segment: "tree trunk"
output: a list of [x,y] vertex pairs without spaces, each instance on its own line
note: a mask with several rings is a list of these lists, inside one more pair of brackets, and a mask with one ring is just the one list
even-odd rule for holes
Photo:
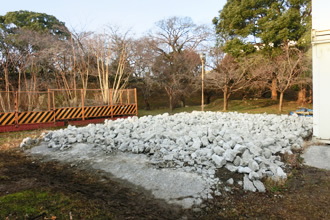
[[309,98],[308,102],[310,105],[313,101],[313,90],[312,89],[308,90],[310,91],[309,94]]
[[224,104],[223,111],[227,111],[228,106],[228,102],[227,97],[224,93]]
[[206,104],[210,104],[210,102],[212,95],[207,95]]
[[228,109],[228,101],[230,94],[229,92],[228,94],[228,88],[225,88],[224,93],[224,104],[223,111],[227,111]]
[[174,111],[173,110],[173,94],[171,88],[169,88],[165,86],[164,88],[168,96],[169,100],[169,104],[170,112]]
[[278,99],[277,90],[277,81],[275,77],[273,80],[272,78],[272,85],[271,89],[272,97],[271,95],[272,100],[276,100]]
[[170,111],[173,112],[173,98],[172,94],[169,94],[169,103]]
[[150,104],[148,99],[146,97],[144,100],[145,106],[145,110],[150,110]]
[[306,88],[302,88],[298,93],[298,98],[297,103],[300,104],[305,104],[306,102]]
[[[8,109],[6,110],[11,111],[10,103],[10,99],[9,86],[9,78],[7,66],[4,68],[5,76],[5,88],[7,96],[7,101]],[[4,110],[5,112],[5,109]]]
[[185,103],[185,99],[183,97],[181,100],[181,107],[185,107],[187,105]]
[[281,92],[280,95],[279,108],[279,112],[282,112],[283,104],[283,92]]

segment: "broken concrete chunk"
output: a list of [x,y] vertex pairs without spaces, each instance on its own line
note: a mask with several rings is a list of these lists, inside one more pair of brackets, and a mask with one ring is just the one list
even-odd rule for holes
[[239,167],[238,170],[239,173],[249,173],[253,171],[248,167]]
[[251,180],[260,179],[262,176],[258,173],[253,171],[249,173],[249,179]]
[[278,167],[277,170],[277,176],[281,178],[282,179],[286,179],[287,177],[286,173],[285,173],[281,167]]
[[226,159],[227,161],[232,162],[234,159],[237,153],[238,152],[231,149],[227,149],[224,153],[223,155]]
[[243,188],[245,191],[249,191],[256,192],[256,189],[254,185],[249,179],[247,175],[245,175],[243,179]]
[[229,179],[225,182],[230,185],[233,185],[234,183],[234,179],[232,178]]
[[243,153],[244,151],[247,147],[240,144],[236,144],[234,148],[234,150],[240,153]]
[[202,145],[205,147],[209,145],[209,142],[208,137],[204,136],[201,138]]
[[217,166],[219,168],[220,168],[226,164],[226,159],[223,157],[221,157],[215,154],[213,154],[212,157],[212,159]]
[[241,166],[245,166],[248,165],[249,161],[254,158],[253,157],[252,155],[251,155],[249,150],[247,148],[242,155],[241,160]]
[[225,152],[225,150],[219,146],[217,146],[213,148],[214,153],[220,156]]
[[263,183],[259,180],[255,180],[254,179],[253,184],[259,192],[266,192],[266,190]]
[[241,163],[241,158],[238,156],[236,156],[233,163],[235,166],[239,166]]
[[225,166],[226,169],[232,172],[236,172],[238,169],[239,168],[233,165],[234,164],[227,163]]
[[250,160],[249,163],[248,167],[253,171],[255,171],[259,170],[259,166],[257,162],[253,160]]

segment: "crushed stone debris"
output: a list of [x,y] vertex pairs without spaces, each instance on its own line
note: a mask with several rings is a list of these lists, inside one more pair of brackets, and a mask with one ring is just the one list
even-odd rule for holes
[[[182,188],[186,187],[183,181],[178,184],[171,184],[171,187],[163,187],[164,192],[155,193],[155,197],[164,198],[173,203],[182,203],[184,207],[188,208],[202,203],[202,200],[214,198],[210,195],[221,195],[221,189],[227,188],[235,183],[244,190],[266,192],[262,181],[264,177],[270,177],[276,181],[286,178],[285,165],[278,155],[286,153],[291,154],[293,149],[301,149],[305,139],[312,134],[312,119],[308,117],[297,117],[285,115],[261,114],[245,114],[233,112],[228,113],[214,112],[196,112],[189,113],[179,113],[174,115],[164,114],[155,116],[133,117],[113,121],[107,120],[102,124],[90,124],[84,127],[69,126],[65,129],[47,132],[40,137],[44,146],[50,149],[47,154],[55,154],[63,151],[67,155],[82,154],[84,159],[88,159],[88,152],[100,152],[97,154],[106,156],[128,154],[143,155],[144,166],[148,172],[164,170],[176,173],[175,178],[179,179],[180,174],[193,174],[184,178],[199,180],[196,186],[189,185],[196,188],[196,192],[189,192],[178,198],[165,195],[173,188],[176,194],[180,191],[175,187],[180,183]],[[223,168],[236,173],[241,173],[242,180],[227,180],[227,186],[223,185],[221,180],[215,175],[218,168]],[[149,187],[142,181],[149,181],[143,178],[137,181],[133,171],[129,175],[120,177],[147,188]],[[20,145],[24,148],[37,141],[27,137]],[[152,184],[151,189],[155,191],[157,184]],[[162,178],[155,174],[149,178]],[[113,169],[108,171],[117,174]],[[119,172],[129,171],[124,169]],[[188,180],[183,178],[182,181]]]

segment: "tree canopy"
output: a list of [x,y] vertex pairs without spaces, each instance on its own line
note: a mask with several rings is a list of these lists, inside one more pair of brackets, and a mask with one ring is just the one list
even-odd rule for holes
[[189,86],[199,72],[198,69],[200,63],[200,59],[196,51],[196,50],[202,43],[208,39],[210,33],[207,27],[203,25],[195,25],[190,17],[172,17],[156,22],[156,31],[150,35],[151,41],[150,46],[158,55],[152,69],[153,73],[162,85],[164,88],[169,98],[170,109],[172,110],[175,99],[180,99],[184,106],[184,97],[191,93]]
[[253,52],[252,48],[253,44],[259,43],[263,44],[263,49],[273,51],[277,48],[283,45],[294,41],[299,47],[304,47],[310,43],[311,13],[311,0],[232,0],[228,0],[224,8],[220,12],[219,16],[214,18],[213,21],[218,35],[223,44],[225,52],[228,52],[237,57],[237,49],[246,53]]
[[9,12],[5,15],[0,17],[0,28],[4,31],[10,34],[16,33],[20,29],[26,30],[30,30],[35,31],[41,33],[49,33],[57,36],[62,39],[66,39],[70,34],[66,27],[64,22],[59,21],[56,17],[43,13],[34,12],[22,10],[19,11]]

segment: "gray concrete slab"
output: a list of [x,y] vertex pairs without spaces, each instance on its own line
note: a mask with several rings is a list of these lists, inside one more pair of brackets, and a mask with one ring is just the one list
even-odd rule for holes
[[304,159],[305,164],[313,167],[330,170],[330,145],[313,145],[315,146],[310,146],[303,154],[302,156]]
[[137,154],[117,152],[114,154],[105,155],[103,151],[86,144],[76,144],[71,148],[67,149],[64,151],[59,151],[52,148],[48,148],[46,143],[41,143],[41,144],[26,151],[31,155],[45,157],[45,160],[57,160],[69,163],[73,166],[80,164],[86,169],[90,170],[90,168],[102,170],[114,177],[138,186],[142,187],[146,190],[151,192],[154,197],[159,199],[163,199],[169,203],[180,205],[184,208],[190,208],[194,205],[201,205],[203,197],[205,199],[211,191],[203,178],[195,173],[184,172],[172,169],[157,169],[150,164],[146,155],[141,154]]

